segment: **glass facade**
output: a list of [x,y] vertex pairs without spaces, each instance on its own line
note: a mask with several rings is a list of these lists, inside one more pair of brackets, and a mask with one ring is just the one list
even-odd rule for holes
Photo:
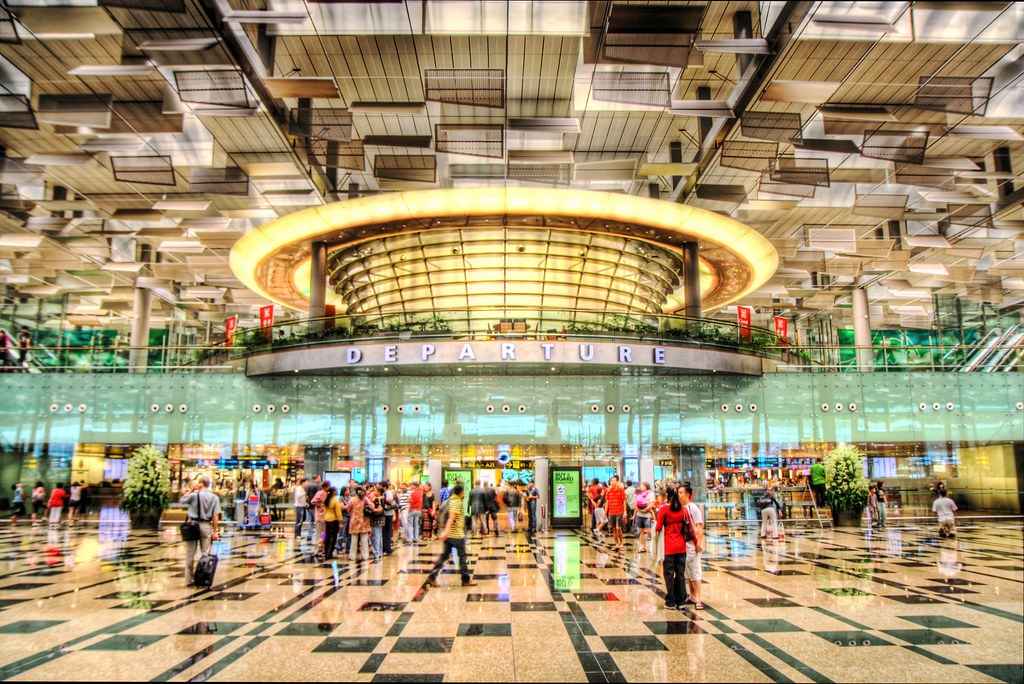
[[537,459],[583,466],[585,477],[604,479],[616,472],[629,479],[681,478],[707,484],[709,505],[719,501],[722,516],[738,515],[747,500],[746,492],[772,480],[793,486],[794,512],[803,510],[804,477],[810,465],[837,443],[858,443],[866,454],[865,475],[885,481],[908,508],[926,507],[928,487],[937,479],[946,480],[969,508],[997,512],[1019,512],[1024,441],[1024,376],[1017,374],[917,373],[769,374],[759,378],[708,375],[550,376],[294,376],[251,379],[239,374],[163,374],[141,375],[65,374],[7,376],[0,408],[0,439],[4,452],[0,486],[7,492],[14,481],[83,479],[94,483],[119,481],[132,446],[151,443],[167,449],[179,483],[200,469],[218,471],[235,480],[255,479],[267,486],[301,472],[341,472],[358,480],[421,480],[429,477],[432,460],[447,468],[470,468],[482,479],[529,481]]

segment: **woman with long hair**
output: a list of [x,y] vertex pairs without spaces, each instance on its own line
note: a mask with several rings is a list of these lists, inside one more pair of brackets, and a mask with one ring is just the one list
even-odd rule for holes
[[325,532],[324,555],[325,559],[331,559],[334,555],[340,528],[341,520],[343,516],[341,504],[335,487],[330,487],[327,492],[324,502],[324,514]]
[[682,503],[676,487],[669,487],[666,492],[667,503],[658,510],[656,532],[664,531],[665,554],[663,564],[663,572],[666,589],[666,598],[665,605],[667,609],[683,608],[686,602],[685,576],[686,540],[693,538],[693,526],[689,515]]

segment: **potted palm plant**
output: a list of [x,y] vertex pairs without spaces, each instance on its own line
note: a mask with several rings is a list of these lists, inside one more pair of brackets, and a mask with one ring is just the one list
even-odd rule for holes
[[165,455],[149,444],[135,450],[129,462],[128,469],[122,492],[121,508],[129,513],[132,527],[138,529],[157,529],[163,512],[169,503],[170,495],[170,482],[169,465]]
[[841,444],[832,449],[823,461],[826,471],[825,498],[831,508],[834,526],[860,526],[862,515],[868,499],[868,483],[863,474],[863,455],[856,446]]

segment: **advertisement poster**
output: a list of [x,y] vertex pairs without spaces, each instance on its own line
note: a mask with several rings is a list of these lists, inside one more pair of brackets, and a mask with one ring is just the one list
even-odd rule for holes
[[237,326],[238,318],[235,314],[225,319],[224,323],[225,333],[225,346],[232,347],[234,342],[234,334]]
[[261,331],[267,340],[272,340],[274,317],[274,308],[273,304],[259,307],[259,323]]
[[737,306],[737,320],[739,328],[740,338],[742,340],[749,340],[751,337],[752,313],[752,308],[745,306]]
[[552,527],[577,527],[582,524],[582,472],[580,468],[564,467],[552,467],[551,472],[551,486],[550,491],[551,501]]
[[455,483],[461,481],[465,490],[464,495],[468,497],[468,494],[472,487],[472,470],[468,469],[444,469],[442,475],[443,482],[452,488]]
[[773,316],[774,330],[776,336],[783,340],[788,340],[788,330],[789,320],[783,316]]

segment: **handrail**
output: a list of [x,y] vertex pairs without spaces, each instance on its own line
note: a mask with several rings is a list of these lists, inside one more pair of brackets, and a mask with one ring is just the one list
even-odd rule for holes
[[[141,346],[68,345],[57,348],[30,346],[28,368],[15,365],[17,350],[13,348],[4,371],[41,372],[110,372],[241,371],[241,361],[253,354],[328,344],[441,339],[473,340],[504,339],[527,340],[632,340],[655,344],[729,350],[775,360],[767,372],[860,372],[856,351],[870,349],[876,372],[942,371],[1024,372],[1024,335],[1005,335],[994,331],[976,343],[898,345],[890,342],[867,346],[828,344],[792,344],[763,328],[751,326],[748,332],[736,322],[664,314],[626,313],[576,309],[542,309],[524,306],[502,306],[484,309],[456,308],[433,312],[334,316],[278,322],[269,329],[251,328],[236,330],[231,348],[221,344]],[[131,364],[132,351],[145,351],[150,361],[146,366]],[[982,355],[989,356],[996,352],[1000,363],[970,363]]]

